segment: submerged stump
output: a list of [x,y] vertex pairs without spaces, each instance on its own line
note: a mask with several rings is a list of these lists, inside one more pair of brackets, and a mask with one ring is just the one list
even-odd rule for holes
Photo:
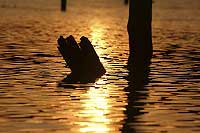
[[72,35],[68,36],[70,37],[64,38],[62,35],[58,40],[58,49],[63,57],[68,66],[71,70],[71,73],[61,82],[70,83],[74,83],[78,82],[82,83],[89,82],[95,82],[95,80],[103,75],[106,71],[101,62],[96,52],[88,38],[84,37],[84,36],[80,38],[81,42],[79,44],[77,43]]

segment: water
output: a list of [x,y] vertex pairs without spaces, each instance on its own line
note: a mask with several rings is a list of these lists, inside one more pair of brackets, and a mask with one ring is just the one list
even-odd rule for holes
[[[200,132],[199,111],[200,61],[200,25],[199,27],[200,15],[199,0],[174,0],[156,1],[153,5],[153,32],[154,54],[150,68],[149,81],[147,85],[137,93],[138,95],[130,99],[130,91],[126,90],[131,87],[125,77],[129,74],[125,67],[128,56],[128,37],[126,28],[128,13],[128,9],[121,0],[77,0],[69,1],[68,12],[60,12],[60,3],[56,0],[49,0],[47,4],[45,0],[32,0],[31,2],[26,0],[0,0],[0,63],[0,132],[41,132],[56,133],[69,132],[73,133],[82,132],[97,132],[101,133],[112,132],[123,132],[159,133]],[[72,84],[65,87],[57,87],[58,83],[70,73],[69,69],[64,67],[65,65],[64,61],[56,48],[56,41],[59,35],[70,35],[74,35],[77,40],[83,35],[89,37],[107,71],[105,75],[92,84]]]

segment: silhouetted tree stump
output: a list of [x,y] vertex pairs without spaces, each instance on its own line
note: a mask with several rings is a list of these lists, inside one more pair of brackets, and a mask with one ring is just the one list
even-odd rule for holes
[[89,82],[94,82],[96,79],[97,78],[101,77],[106,71],[101,63],[97,54],[90,41],[85,37],[81,37],[81,41],[79,44],[77,43],[72,35],[71,35],[65,39],[61,36],[58,40],[58,48],[60,52],[67,64],[71,70],[71,74],[66,77],[63,81],[64,82]]

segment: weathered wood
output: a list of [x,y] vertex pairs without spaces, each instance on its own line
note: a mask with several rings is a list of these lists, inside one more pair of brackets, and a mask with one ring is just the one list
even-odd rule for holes
[[106,71],[99,59],[98,55],[97,54],[90,41],[85,37],[81,37],[81,41],[79,45],[75,40],[73,36],[70,36],[66,38],[66,39],[61,36],[58,40],[58,49],[69,67],[71,70],[71,74],[63,81],[82,82],[94,82],[96,78],[98,78],[102,76]]
[[124,3],[126,6],[129,2],[129,0],[124,0]]
[[73,36],[70,36],[65,39],[61,36],[58,40],[58,48],[60,52],[67,64],[74,74],[79,74],[80,72],[80,68],[76,65],[81,63],[80,62],[81,58],[80,51],[79,47]]
[[61,11],[66,11],[67,5],[67,0],[61,0]]
[[152,55],[152,29],[151,25],[152,21],[152,0],[130,0],[129,15],[128,25],[127,25],[129,37],[129,45],[130,53],[128,62],[129,66],[132,66],[133,63],[137,61],[142,63],[143,62],[147,59],[147,61],[149,57],[150,59]]
[[94,77],[92,78],[98,77],[102,75],[106,72],[96,52],[91,43],[88,39],[89,38],[83,37],[81,37],[80,47],[81,49],[81,54],[84,59],[84,67],[86,67],[82,69],[87,70],[89,70],[84,74],[87,75],[90,77]]
[[127,78],[131,81],[132,80],[138,84],[145,84],[146,80],[145,78],[147,74],[148,76],[149,70],[149,64],[150,66],[153,51],[152,40],[152,25],[151,27],[152,19],[152,0],[130,0],[129,15],[128,25],[127,25],[129,37],[129,45],[130,53],[128,61],[129,77]]

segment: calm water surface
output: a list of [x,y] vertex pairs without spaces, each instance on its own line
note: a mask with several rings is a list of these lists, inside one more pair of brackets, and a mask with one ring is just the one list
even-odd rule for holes
[[[0,132],[4,133],[23,132],[37,132],[60,133],[64,132],[77,133],[86,133],[90,132],[103,133],[131,132],[152,133],[180,133],[187,132],[196,133],[200,132],[199,100],[200,82],[200,28],[199,24],[200,18],[200,0],[157,0],[154,4],[153,17],[153,30],[154,54],[150,68],[149,82],[130,99],[130,92],[128,88],[134,89],[125,78],[128,74],[126,67],[128,55],[128,39],[126,27],[128,12],[128,8],[124,6],[122,0],[74,0],[69,1],[68,12],[59,12],[59,4],[58,0],[41,0],[0,0],[0,77]],[[78,41],[81,36],[86,36],[90,39],[107,71],[105,75],[92,84],[73,84],[62,87],[58,87],[58,83],[71,71],[63,66],[66,66],[56,47],[56,41],[59,35],[70,35],[74,35]]]

